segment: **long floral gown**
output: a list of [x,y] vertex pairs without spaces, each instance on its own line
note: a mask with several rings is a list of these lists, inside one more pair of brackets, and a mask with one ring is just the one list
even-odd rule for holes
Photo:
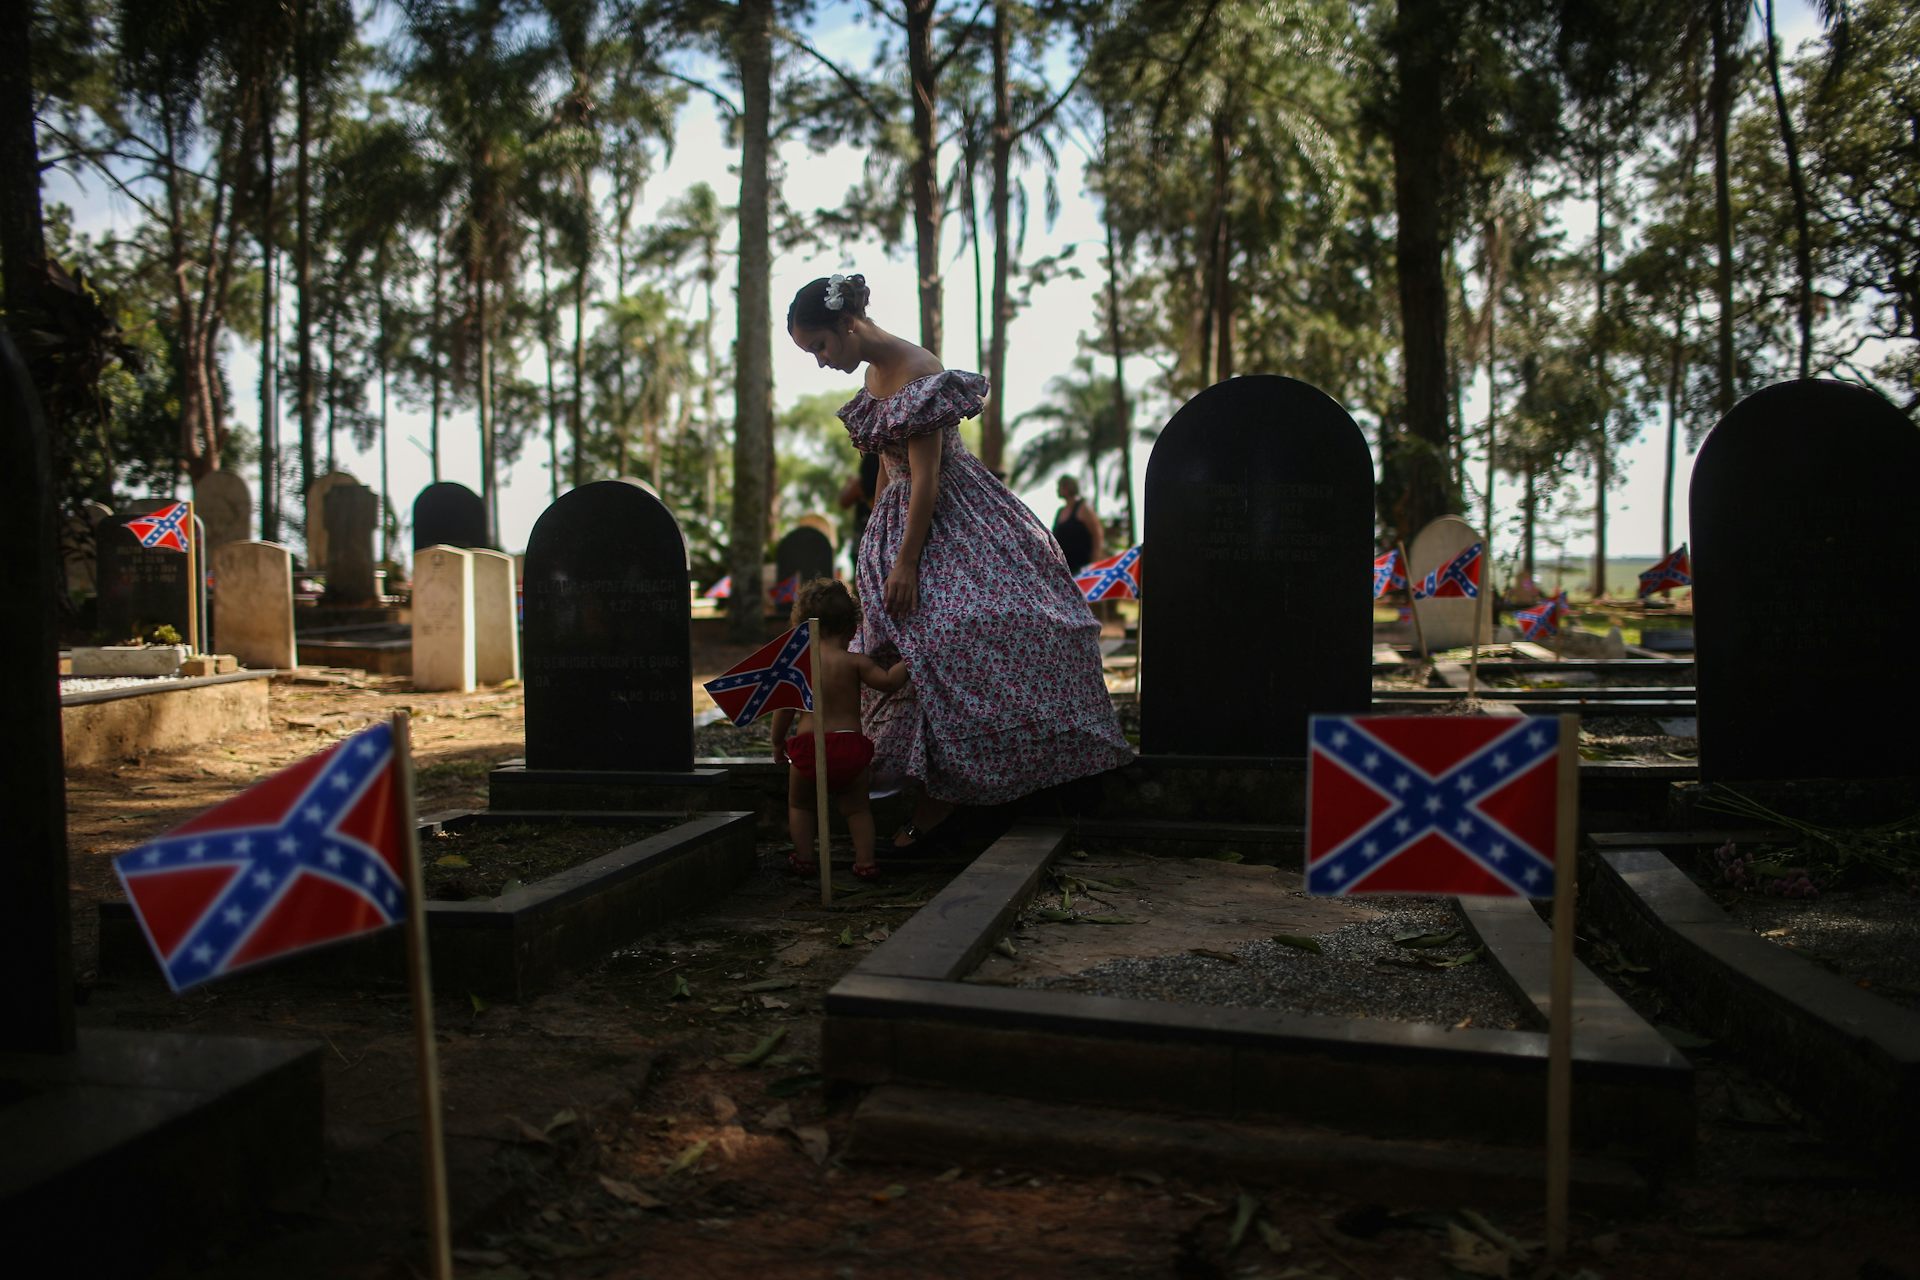
[[[864,618],[855,648],[867,653],[896,649],[913,673],[910,685],[898,696],[863,691],[863,726],[876,745],[874,784],[883,789],[916,779],[933,798],[965,805],[993,805],[1125,764],[1134,756],[1121,731],[1102,674],[1098,623],[1081,597],[1055,541],[1038,520],[961,442],[958,423],[979,413],[989,384],[976,373],[950,370],[919,379],[882,401],[863,390],[838,411],[858,449],[883,454],[893,482],[879,495],[859,548],[857,580]],[[910,485],[908,439],[936,431],[943,437],[937,499],[919,566],[917,609],[902,620],[885,612],[884,585],[906,531]]]

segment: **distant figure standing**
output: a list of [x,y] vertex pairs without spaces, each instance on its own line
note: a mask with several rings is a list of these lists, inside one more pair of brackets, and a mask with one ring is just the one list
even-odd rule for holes
[[1104,555],[1104,532],[1093,506],[1080,496],[1080,488],[1075,478],[1062,475],[1057,482],[1056,492],[1062,504],[1053,521],[1052,532],[1062,551],[1069,567],[1075,573]]
[[849,553],[850,561],[856,572],[859,561],[859,544],[870,517],[877,492],[881,458],[879,452],[863,453],[856,474],[848,479],[838,497],[839,506],[851,509],[853,529]]

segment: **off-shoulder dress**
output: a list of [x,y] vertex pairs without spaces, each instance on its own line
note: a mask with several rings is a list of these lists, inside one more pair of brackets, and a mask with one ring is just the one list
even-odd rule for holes
[[[895,649],[909,665],[913,681],[901,695],[863,691],[863,727],[875,744],[874,782],[881,789],[914,779],[935,799],[966,805],[993,805],[1125,764],[1134,756],[1119,727],[1102,674],[1098,624],[1075,586],[1058,546],[1040,521],[963,445],[957,424],[980,413],[989,384],[977,373],[948,370],[916,380],[885,400],[862,391],[838,411],[858,449],[883,454],[893,482],[878,496],[859,549],[857,580],[864,617],[855,648],[864,653]],[[905,618],[892,618],[884,608],[884,583],[906,532],[910,484],[908,439],[936,431],[942,439],[938,494],[919,566],[917,609]]]

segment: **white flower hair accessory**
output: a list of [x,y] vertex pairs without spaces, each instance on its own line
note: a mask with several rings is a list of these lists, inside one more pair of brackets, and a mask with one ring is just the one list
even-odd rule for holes
[[830,277],[824,300],[827,309],[833,311],[841,311],[846,303],[843,294],[843,287],[848,277],[842,274],[835,274]]

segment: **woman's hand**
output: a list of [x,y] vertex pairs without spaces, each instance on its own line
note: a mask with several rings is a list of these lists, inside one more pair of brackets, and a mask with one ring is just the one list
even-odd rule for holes
[[917,608],[918,566],[909,563],[903,558],[897,560],[885,580],[883,591],[885,608],[890,616],[901,618],[911,615]]

